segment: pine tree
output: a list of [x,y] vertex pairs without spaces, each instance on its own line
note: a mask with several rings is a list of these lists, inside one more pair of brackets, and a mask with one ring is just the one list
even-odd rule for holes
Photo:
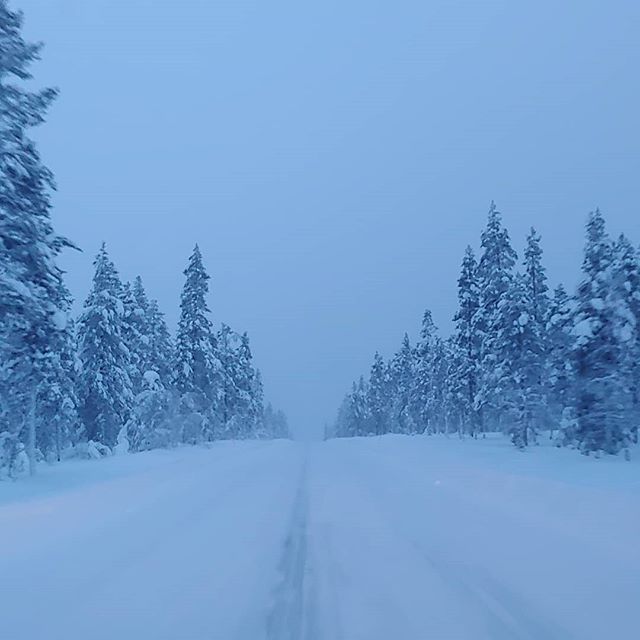
[[136,397],[135,404],[130,418],[127,424],[127,434],[130,450],[136,452],[173,446],[179,443],[182,435],[180,429],[179,404],[177,396],[172,390],[164,387],[159,374],[149,368],[143,376],[143,389]]
[[200,250],[196,244],[185,273],[186,281],[181,298],[181,310],[177,338],[174,382],[183,399],[183,409],[187,417],[186,441],[212,440],[219,427],[219,415],[221,395],[220,366],[216,353],[217,349],[216,340],[206,300],[209,290],[209,276],[204,267]]
[[456,408],[459,422],[459,429],[475,437],[480,427],[476,404],[479,381],[480,351],[479,339],[474,322],[479,308],[479,294],[477,278],[477,264],[473,250],[469,245],[466,250],[462,265],[461,275],[458,281],[458,296],[459,308],[454,318],[455,330],[452,352],[452,367],[450,385],[452,401]]
[[[560,285],[555,290],[550,304],[546,331],[547,339],[547,357],[546,370],[548,377],[548,402],[551,430],[550,437],[554,438],[554,429],[563,427],[563,423],[570,422],[571,417],[568,413],[574,405],[572,394],[573,390],[573,382],[572,355],[574,347],[574,339],[572,333],[573,311],[571,307],[571,301],[564,287]],[[573,436],[568,435],[569,441]]]
[[239,405],[239,391],[236,384],[240,376],[238,369],[239,364],[237,355],[237,345],[238,337],[227,324],[222,324],[221,329],[218,333],[217,342],[218,359],[220,363],[220,382],[222,393],[222,398],[219,409],[221,425],[221,431],[224,437],[232,439],[240,437],[240,426],[237,416]]
[[583,266],[583,278],[578,288],[574,326],[576,338],[573,356],[576,379],[576,392],[575,405],[576,426],[573,435],[576,445],[585,453],[595,452],[616,453],[628,446],[631,439],[631,426],[629,422],[631,395],[627,379],[623,370],[625,339],[629,322],[614,276],[614,253],[612,244],[606,232],[604,220],[600,210],[590,214],[587,226],[587,241]]
[[527,291],[527,278],[518,274],[513,279],[510,287],[502,300],[499,312],[499,320],[496,324],[499,329],[494,341],[495,357],[495,366],[492,376],[496,384],[495,392],[500,404],[493,405],[500,411],[504,430],[511,435],[512,442],[520,448],[528,446],[539,430],[541,409],[544,402],[540,382],[542,375],[544,358],[539,326],[529,311],[531,305]]
[[4,471],[12,472],[13,463],[22,447],[26,446],[31,472],[35,473],[37,417],[36,395],[44,377],[43,367],[47,368],[51,341],[60,324],[59,319],[65,312],[57,307],[63,275],[55,263],[56,257],[68,241],[55,235],[50,220],[50,194],[55,185],[51,172],[43,165],[35,144],[28,136],[28,129],[43,123],[49,106],[58,93],[53,89],[30,91],[23,82],[31,80],[30,66],[40,58],[41,45],[26,42],[21,35],[23,19],[22,13],[10,11],[6,0],[0,0],[0,178],[0,360],[0,385],[3,425],[0,429],[0,474]]
[[401,348],[391,361],[389,369],[390,386],[391,422],[390,428],[392,432],[408,434],[416,432],[411,413],[411,398],[415,366],[414,359],[414,352],[410,343],[409,336],[405,334]]
[[436,424],[434,388],[434,366],[440,347],[436,329],[431,312],[427,309],[423,317],[420,340],[415,348],[415,377],[411,397],[411,411],[418,433],[435,433]]
[[622,342],[622,361],[619,368],[626,379],[625,386],[629,389],[631,406],[629,417],[631,438],[633,442],[638,442],[638,431],[640,420],[640,254],[625,236],[621,235],[614,247],[614,255],[613,272],[614,286],[620,306],[619,312],[622,324],[620,338]]
[[123,340],[129,352],[129,375],[134,396],[140,393],[144,387],[144,375],[148,368],[149,342],[147,322],[147,308],[141,306],[139,299],[135,296],[131,284],[127,282],[122,286],[122,302],[124,311],[123,320]]
[[[538,398],[536,414],[531,416],[532,423],[536,425],[536,429],[548,426],[550,419],[548,403],[549,387],[548,389],[549,373],[547,369],[549,343],[548,345],[547,326],[549,314],[549,299],[546,270],[542,261],[543,255],[540,236],[533,227],[528,237],[525,251],[523,280],[526,303],[526,312],[533,326],[527,328],[528,338],[538,343],[529,346],[536,355],[535,367],[539,376],[537,380],[530,380],[532,387],[530,391]],[[528,366],[534,366],[533,361]]]
[[88,439],[113,448],[116,444],[120,431],[128,421],[133,401],[132,382],[130,378],[131,364],[130,353],[124,341],[126,328],[123,300],[123,287],[115,267],[111,261],[103,244],[94,262],[95,272],[91,291],[84,305],[84,310],[78,322],[78,352],[80,363],[78,386],[81,414]]
[[[172,374],[172,367],[174,356],[174,347],[170,332],[167,326],[164,315],[160,310],[157,301],[153,299],[149,301],[146,314],[147,318],[148,336],[149,340],[148,357],[146,365],[146,369],[156,372],[160,377],[163,387],[168,388],[171,386]],[[134,285],[134,295],[136,290]]]
[[508,232],[502,225],[502,218],[493,201],[489,213],[489,220],[481,240],[483,252],[478,265],[479,308],[474,318],[473,331],[478,336],[480,356],[480,378],[476,406],[480,411],[481,429],[492,428],[502,428],[499,409],[501,400],[497,391],[496,368],[498,354],[495,342],[498,334],[505,329],[501,325],[503,318],[500,312],[504,300],[512,285],[514,267],[518,256],[511,246]]
[[65,286],[61,284],[58,300],[58,308],[66,314],[59,317],[58,330],[51,337],[50,347],[43,361],[41,381],[39,385],[36,405],[37,411],[37,448],[46,459],[60,461],[63,450],[77,443],[83,434],[78,414],[78,399],[76,389],[75,354],[75,334],[73,322],[70,317],[71,297]]
[[387,368],[381,354],[375,353],[374,362],[372,366],[366,398],[370,428],[369,426],[370,431],[376,435],[381,435],[389,432],[389,388],[387,372]]

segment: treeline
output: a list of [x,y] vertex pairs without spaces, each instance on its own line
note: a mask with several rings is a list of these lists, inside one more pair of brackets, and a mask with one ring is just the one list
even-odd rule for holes
[[285,415],[264,405],[261,377],[253,364],[249,339],[225,326],[214,332],[206,302],[209,279],[197,247],[190,259],[181,300],[180,324],[174,341],[155,300],[149,300],[139,278],[132,284],[123,284],[103,245],[96,259],[93,285],[80,318],[70,319],[71,298],[55,258],[72,243],[54,233],[50,217],[53,175],[41,161],[36,145],[27,133],[31,127],[43,123],[48,107],[58,93],[53,89],[32,92],[24,82],[31,79],[30,66],[39,56],[41,46],[25,42],[21,35],[22,15],[9,9],[6,0],[0,0],[0,223],[0,477],[34,471],[38,459],[58,460],[70,453],[98,457],[119,448],[136,451],[221,438],[285,437],[288,432]]
[[572,446],[587,454],[629,452],[629,445],[637,443],[640,414],[640,253],[624,235],[614,240],[608,236],[601,211],[590,213],[586,227],[587,237],[580,284],[571,296],[561,285],[550,293],[539,234],[531,230],[519,271],[518,258],[496,207],[492,204],[486,229],[482,235],[479,261],[470,246],[466,251],[458,284],[458,307],[453,334],[446,339],[439,336],[429,311],[424,314],[420,338],[414,347],[406,334],[400,350],[387,362],[377,353],[368,379],[360,378],[346,397],[327,436],[345,437],[391,433],[416,434],[454,433],[474,437],[492,431],[505,432],[519,449],[535,443],[542,432],[548,432],[559,446]]

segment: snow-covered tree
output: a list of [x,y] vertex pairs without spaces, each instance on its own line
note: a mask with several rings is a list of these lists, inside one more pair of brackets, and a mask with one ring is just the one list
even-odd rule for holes
[[411,414],[418,433],[430,433],[435,431],[437,418],[435,414],[435,406],[436,398],[434,394],[434,369],[440,349],[438,335],[431,313],[428,309],[423,317],[420,339],[415,349],[415,374],[411,397]]
[[35,144],[28,134],[29,128],[43,123],[48,107],[57,94],[54,89],[32,90],[25,82],[31,79],[30,65],[39,59],[41,45],[26,42],[22,36],[23,14],[9,10],[7,0],[0,0],[0,156],[0,363],[0,402],[3,424],[0,428],[0,472],[11,472],[15,458],[22,449],[28,457],[32,474],[35,470],[37,418],[36,397],[51,359],[49,354],[53,337],[63,323],[59,320],[66,314],[58,306],[62,275],[55,262],[56,256],[68,242],[54,234],[50,218],[50,194],[54,186],[53,175],[42,163]]
[[78,392],[82,418],[88,439],[113,448],[116,444],[120,431],[128,421],[133,401],[132,381],[130,377],[131,359],[125,340],[126,325],[123,299],[123,287],[115,267],[111,261],[103,244],[94,262],[95,270],[92,288],[78,322],[78,352],[80,363],[80,371],[78,377]]
[[[548,402],[549,389],[548,354],[549,347],[547,329],[550,303],[549,299],[546,269],[543,264],[543,255],[540,236],[533,227],[528,237],[524,257],[524,265],[523,281],[527,316],[532,326],[527,326],[528,339],[535,340],[536,344],[531,343],[530,348],[537,354],[535,367],[538,374],[538,379],[530,381],[531,386],[530,393],[538,397],[536,413],[530,417],[538,430],[549,425],[550,418]],[[529,366],[533,365],[532,361]]]
[[[163,385],[166,389],[171,386],[172,374],[172,367],[174,356],[174,347],[171,335],[166,323],[164,315],[160,309],[156,300],[153,299],[148,302],[146,313],[149,343],[145,368],[158,374]],[[136,291],[136,287],[134,284],[134,295]]]
[[391,408],[390,427],[391,432],[408,434],[416,432],[411,413],[411,400],[415,368],[414,353],[408,334],[405,334],[401,347],[390,362],[389,370],[390,396],[389,400]]
[[560,284],[554,291],[550,304],[546,330],[547,342],[547,358],[545,367],[548,378],[548,406],[550,425],[550,434],[553,439],[555,430],[563,427],[563,421],[570,419],[571,409],[574,405],[572,394],[573,390],[573,379],[572,356],[574,345],[574,338],[572,330],[573,322],[573,311],[570,299],[564,287]]
[[376,435],[382,435],[389,431],[390,414],[389,397],[389,384],[386,365],[381,355],[376,352],[372,367],[368,386],[366,399],[368,411],[369,423],[369,430]]
[[210,276],[206,272],[199,247],[196,245],[185,271],[186,280],[181,297],[181,311],[178,328],[174,374],[174,384],[183,398],[183,411],[187,417],[188,426],[186,436],[187,441],[212,440],[219,429],[219,415],[221,395],[220,365],[217,355],[216,339],[207,302]]
[[264,425],[265,437],[272,439],[289,439],[291,436],[286,414],[281,410],[275,410],[269,402],[264,409]]
[[638,429],[640,425],[640,256],[638,251],[625,236],[621,235],[614,246],[613,283],[622,323],[622,360],[620,364],[620,370],[626,379],[625,385],[629,390],[631,404],[629,418],[629,422],[631,437],[634,443],[638,441]]
[[182,437],[179,412],[179,400],[175,391],[164,387],[159,374],[148,368],[143,377],[143,390],[136,396],[134,408],[127,424],[127,436],[130,448],[134,452],[168,447],[178,444]]
[[506,329],[501,324],[504,318],[501,312],[502,305],[512,285],[514,267],[518,256],[511,246],[508,231],[502,226],[502,218],[493,201],[490,208],[488,224],[481,237],[482,253],[477,269],[479,298],[479,306],[474,318],[473,329],[479,340],[480,360],[480,378],[476,406],[481,412],[482,428],[501,428],[500,404],[501,400],[497,390],[497,355],[496,337]]
[[49,349],[45,355],[42,368],[42,376],[38,389],[36,405],[37,429],[37,448],[45,459],[60,461],[63,450],[77,443],[83,435],[78,413],[78,400],[76,388],[76,375],[75,334],[74,325],[70,317],[71,297],[65,286],[61,285],[59,292],[58,305],[60,309],[66,316],[60,315],[58,323],[58,331],[52,334]]
[[584,453],[597,452],[616,453],[627,447],[632,438],[632,426],[630,421],[631,397],[629,381],[624,372],[625,349],[631,330],[631,320],[614,277],[615,256],[612,243],[606,232],[604,219],[600,211],[596,211],[590,214],[587,226],[587,241],[583,266],[583,278],[577,291],[574,329],[576,337],[573,355],[575,375],[575,413],[576,421],[574,433],[568,435]]
[[451,399],[457,413],[459,430],[475,437],[480,427],[476,399],[479,383],[480,345],[474,321],[479,308],[479,294],[477,278],[477,262],[472,248],[468,246],[463,260],[461,273],[458,283],[458,298],[459,308],[454,318],[455,330],[452,348],[451,378],[449,384]]
[[527,280],[523,275],[516,275],[513,280],[501,303],[499,314],[498,331],[494,341],[495,357],[495,367],[492,375],[496,385],[495,391],[499,403],[493,405],[501,412],[503,429],[510,434],[514,444],[520,448],[526,447],[535,436],[541,427],[540,419],[541,411],[544,401],[541,385],[544,357],[539,326],[529,311],[531,305],[527,291]]

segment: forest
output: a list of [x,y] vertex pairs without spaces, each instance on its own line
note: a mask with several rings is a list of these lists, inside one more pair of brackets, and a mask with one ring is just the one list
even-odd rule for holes
[[504,432],[519,449],[537,443],[540,437],[551,438],[557,445],[573,447],[585,454],[630,454],[629,447],[638,442],[638,422],[640,418],[640,253],[624,234],[613,240],[607,233],[603,214],[598,209],[588,215],[581,280],[573,294],[560,284],[551,293],[539,234],[532,228],[527,238],[521,268],[499,211],[492,202],[486,228],[482,234],[479,260],[471,246],[466,249],[458,282],[458,306],[453,334],[445,339],[439,335],[429,310],[424,313],[419,341],[413,346],[406,334],[399,350],[388,362],[377,352],[368,378],[360,377],[344,400],[336,421],[326,436],[348,437],[361,435],[443,433],[476,438],[490,432]]
[[30,90],[31,64],[39,58],[41,45],[26,42],[22,35],[22,13],[11,11],[3,0],[0,4],[0,210],[0,478],[34,473],[38,460],[57,461],[67,457],[101,457],[117,451],[140,451],[186,443],[200,443],[220,439],[289,437],[286,416],[265,403],[261,376],[254,364],[248,336],[225,325],[215,328],[207,303],[209,280],[199,248],[195,247],[186,269],[177,334],[172,335],[156,302],[148,297],[141,279],[123,284],[104,244],[97,255],[92,287],[79,318],[72,317],[72,300],[56,260],[62,250],[77,250],[73,242],[55,233],[51,217],[54,176],[44,163],[28,130],[44,122],[48,108],[57,95],[57,89]]

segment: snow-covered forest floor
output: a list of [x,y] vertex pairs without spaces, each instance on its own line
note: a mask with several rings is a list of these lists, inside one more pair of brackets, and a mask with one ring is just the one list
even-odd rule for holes
[[444,438],[388,436],[380,438],[345,439],[307,445],[285,441],[219,442],[207,448],[182,448],[41,468],[37,477],[0,484],[0,617],[3,637],[12,640],[114,640],[304,640],[423,640],[592,639],[637,637],[640,590],[640,455],[627,462],[620,458],[590,459],[569,450],[543,446],[517,452],[504,438],[470,442]]

